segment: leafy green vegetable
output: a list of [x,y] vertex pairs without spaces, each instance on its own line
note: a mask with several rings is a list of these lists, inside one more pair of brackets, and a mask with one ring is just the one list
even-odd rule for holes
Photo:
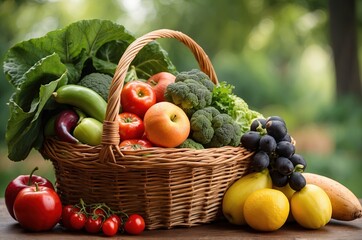
[[101,73],[92,73],[90,74],[85,76],[80,80],[78,84],[80,85],[91,89],[97,93],[106,101],[108,101],[108,97],[109,91],[112,81],[112,77],[109,75]]
[[[52,31],[42,37],[21,42],[9,49],[4,58],[4,72],[8,81],[14,86],[14,92],[9,101],[10,115],[7,126],[6,135],[6,141],[8,146],[9,158],[14,161],[20,161],[27,157],[32,148],[39,149],[43,141],[43,128],[47,110],[52,110],[54,103],[51,99],[51,93],[64,84],[76,84],[84,76],[94,72],[99,72],[113,75],[117,66],[118,62],[128,45],[135,40],[134,36],[127,32],[123,26],[110,21],[94,19],[78,21],[62,29]],[[155,41],[142,49],[138,54],[132,64],[141,78],[152,75],[156,72],[163,71],[176,72],[175,68],[169,59],[166,52]]]
[[241,133],[244,133],[249,130],[251,124],[254,119],[263,117],[262,114],[256,111],[249,109],[248,104],[241,98],[233,93],[234,86],[225,82],[221,82],[213,90],[212,105],[222,113],[225,113],[229,115],[240,125],[241,129]]

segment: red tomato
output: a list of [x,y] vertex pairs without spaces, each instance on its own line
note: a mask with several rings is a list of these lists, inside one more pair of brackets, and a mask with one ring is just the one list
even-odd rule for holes
[[70,215],[70,223],[71,229],[76,230],[81,230],[85,225],[86,219],[87,221],[87,217],[84,213],[80,212],[75,212]]
[[120,146],[121,150],[137,150],[142,149],[149,148],[153,146],[148,140],[140,139],[131,139],[129,140],[125,140],[121,142],[119,146]]
[[124,112],[120,114],[118,120],[119,124],[119,133],[121,141],[123,140],[132,139],[138,139],[142,137],[144,133],[144,125],[142,119],[135,114],[131,113]]
[[79,211],[80,209],[72,205],[65,205],[62,210],[61,223],[65,228],[70,229],[71,229],[70,218],[72,214]]
[[84,227],[86,231],[86,232],[91,233],[96,233],[100,232],[102,225],[102,217],[98,216],[99,217],[89,216],[86,221]]
[[125,231],[130,234],[135,235],[141,234],[144,231],[145,227],[145,223],[143,217],[137,214],[131,214],[125,223],[124,226]]
[[140,81],[131,81],[125,84],[121,92],[121,103],[123,112],[128,112],[133,113],[137,115],[142,119],[147,109],[156,103],[156,95],[150,85],[144,82]]
[[14,214],[20,225],[24,228],[31,231],[44,231],[51,230],[59,221],[61,217],[62,213],[62,205],[59,197],[53,189],[36,185],[36,186],[23,189],[18,194],[15,200],[13,210],[14,210]]
[[165,97],[164,96],[167,86],[171,83],[175,82],[175,80],[176,76],[168,72],[160,72],[150,77],[147,81],[147,83],[151,85],[156,95],[156,101],[158,102],[165,101]]
[[117,221],[115,221],[111,218],[107,218],[104,222],[102,226],[102,230],[104,235],[109,236],[113,236],[117,234],[119,226]]
[[121,218],[117,215],[115,214],[113,214],[108,217],[108,218],[113,220],[114,221],[118,223],[118,224],[119,229],[122,225],[122,221]]

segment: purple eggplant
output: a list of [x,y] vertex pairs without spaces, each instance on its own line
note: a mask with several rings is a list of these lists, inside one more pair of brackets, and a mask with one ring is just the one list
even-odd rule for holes
[[71,109],[67,109],[60,112],[55,121],[55,131],[56,135],[59,139],[59,140],[71,143],[78,143],[79,141],[72,134],[72,133],[78,122],[79,118],[78,114],[73,110]]

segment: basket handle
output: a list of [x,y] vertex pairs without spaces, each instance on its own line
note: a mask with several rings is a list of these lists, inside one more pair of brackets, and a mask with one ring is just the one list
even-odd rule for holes
[[119,126],[118,127],[117,117],[119,113],[120,105],[120,96],[121,92],[127,72],[132,62],[140,50],[149,43],[160,38],[175,38],[187,46],[191,50],[199,65],[200,70],[209,76],[211,81],[216,84],[218,84],[218,80],[214,69],[209,58],[203,49],[191,38],[181,32],[167,29],[160,29],[148,33],[138,38],[128,46],[118,63],[110,88],[105,119],[103,123],[102,146],[100,153],[100,160],[104,163],[112,159],[115,163],[115,158],[113,148],[122,156],[119,146],[119,142],[120,140],[118,132]]

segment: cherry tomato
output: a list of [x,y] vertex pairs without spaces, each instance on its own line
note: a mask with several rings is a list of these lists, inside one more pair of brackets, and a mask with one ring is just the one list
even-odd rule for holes
[[86,223],[87,218],[85,214],[81,212],[75,212],[70,215],[70,225],[71,229],[76,230],[81,230],[85,225],[85,221]]
[[114,221],[118,223],[118,228],[121,228],[122,226],[122,222],[121,218],[117,215],[115,214],[113,214],[108,217],[108,218],[113,220]]
[[91,233],[96,233],[100,232],[102,225],[102,217],[98,216],[94,217],[93,216],[89,216],[86,221],[84,227],[86,231],[86,232]]
[[103,220],[105,219],[106,215],[105,211],[101,208],[96,208],[92,210],[93,217],[96,218],[94,217],[99,217]]
[[144,115],[148,109],[150,107],[156,103],[156,95],[151,86],[144,82],[136,80],[137,81],[131,81],[125,84],[121,92],[121,103],[123,112],[129,112],[138,115],[142,120]]
[[109,236],[113,236],[117,234],[119,226],[117,221],[115,221],[111,218],[107,218],[103,223],[102,228],[102,232],[103,230],[104,235]]
[[141,234],[144,231],[145,227],[145,223],[143,217],[137,214],[131,214],[125,223],[124,226],[125,231],[130,234],[135,235]]
[[70,218],[72,214],[79,211],[80,209],[72,205],[65,205],[62,210],[61,223],[65,228],[70,229],[71,229]]
[[142,119],[135,114],[131,113],[124,112],[120,114],[118,120],[119,124],[119,133],[121,141],[123,140],[132,139],[137,139],[141,138],[144,134],[144,125]]
[[152,147],[152,143],[147,140],[139,139],[132,139],[128,140],[125,140],[120,143],[120,145],[119,145],[122,150],[136,150],[148,148]]
[[46,231],[51,229],[58,223],[61,218],[62,212],[62,205],[59,197],[56,192],[52,189],[48,187],[44,187],[36,185],[32,187],[25,188],[19,192],[15,200],[13,210],[14,210],[14,214],[20,225],[24,228],[31,231]]

